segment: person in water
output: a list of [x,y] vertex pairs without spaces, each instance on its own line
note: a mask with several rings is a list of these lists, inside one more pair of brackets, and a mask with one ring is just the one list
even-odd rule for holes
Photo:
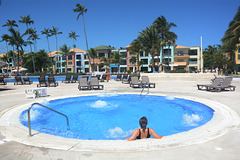
[[159,135],[151,128],[146,128],[147,124],[147,119],[146,117],[142,117],[139,121],[139,123],[141,127],[141,129],[135,129],[135,130],[131,136],[132,137],[126,138],[126,140],[132,141],[136,139],[139,139],[150,138],[150,136],[153,136],[155,138],[160,139],[164,136]]

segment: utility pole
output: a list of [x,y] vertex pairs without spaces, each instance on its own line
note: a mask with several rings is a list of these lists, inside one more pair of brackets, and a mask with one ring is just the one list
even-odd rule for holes
[[202,42],[202,35],[201,37],[201,73],[203,73],[203,55]]

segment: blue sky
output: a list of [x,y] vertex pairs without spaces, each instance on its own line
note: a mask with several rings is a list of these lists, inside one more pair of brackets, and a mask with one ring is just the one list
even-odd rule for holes
[[[203,36],[203,49],[209,45],[221,44],[221,40],[230,22],[237,11],[238,6],[240,6],[239,0],[173,0],[169,1],[163,0],[3,0],[0,9],[0,26],[4,25],[9,20],[20,20],[20,16],[25,16],[30,15],[31,19],[36,23],[30,26],[36,29],[40,39],[37,42],[37,49],[47,49],[47,42],[45,36],[40,33],[45,28],[59,27],[59,31],[64,33],[58,36],[58,43],[61,47],[64,43],[72,47],[72,40],[68,38],[68,33],[75,31],[81,37],[77,39],[76,44],[78,48],[86,50],[85,38],[83,28],[82,16],[77,22],[77,14],[72,11],[76,3],[82,4],[89,10],[85,15],[86,26],[89,48],[95,47],[99,45],[111,45],[118,49],[129,45],[138,35],[140,31],[151,25],[156,18],[162,15],[170,22],[174,22],[178,27],[172,29],[178,37],[176,44],[186,46],[200,46],[200,37]],[[56,46],[55,37],[50,37],[50,43],[51,51],[56,50]],[[6,47],[4,42],[0,42],[0,54],[6,52]],[[26,26],[18,23],[18,28],[21,33],[25,32]],[[0,35],[8,32],[7,27],[0,27]],[[24,51],[29,52],[29,47],[26,47]]]

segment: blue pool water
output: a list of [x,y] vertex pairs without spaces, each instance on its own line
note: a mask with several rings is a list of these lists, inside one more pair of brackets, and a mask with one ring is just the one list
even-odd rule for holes
[[[30,80],[34,82],[38,82],[38,80],[39,76],[26,76],[29,77]],[[61,81],[65,80],[66,76],[54,76],[56,80],[57,81]],[[11,78],[4,78],[4,82],[5,81],[9,83],[9,82],[12,83],[10,82],[15,82],[15,78],[13,77]],[[113,79],[117,77],[116,76],[112,76],[109,78]],[[79,78],[82,76],[77,77]],[[46,78],[47,80],[47,77]]]
[[[123,95],[111,94],[113,95],[91,96],[85,96],[47,101],[43,102],[43,104],[58,111],[67,115],[69,119],[70,130],[67,129],[66,120],[65,118],[55,113],[38,106],[33,107],[31,111],[31,121],[32,129],[45,133],[64,137],[88,140],[108,140],[123,139],[130,136],[134,130],[139,127],[139,120],[142,116],[146,116],[148,120],[148,126],[154,129],[157,134],[165,136],[187,131],[200,126],[208,122],[213,117],[214,111],[206,105],[196,102],[188,100],[176,98],[169,96],[166,97],[149,95],[142,97],[132,94]],[[22,124],[28,127],[27,114],[27,109],[21,113],[20,120]]]

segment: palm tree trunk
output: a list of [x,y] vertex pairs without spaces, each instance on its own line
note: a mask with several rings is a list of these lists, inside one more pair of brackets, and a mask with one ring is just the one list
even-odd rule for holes
[[34,56],[33,58],[31,43],[30,46],[31,56],[32,60],[34,73],[36,72],[35,67]]
[[7,54],[9,52],[8,48],[7,41],[6,42]]
[[155,70],[155,65],[154,56],[155,56],[152,52],[151,56],[152,54],[152,67],[154,73]]
[[13,46],[13,65],[15,68],[15,59],[14,48],[14,44]]
[[17,71],[17,76],[19,76],[19,53],[20,55],[19,51],[19,47],[17,45],[18,58],[18,64],[17,62],[18,66]]
[[[84,16],[82,13],[83,18],[84,30],[86,42],[87,52],[88,50],[88,44],[86,32],[85,23]],[[91,64],[89,52],[88,51],[89,65],[89,72],[91,72]]]
[[45,38],[47,38],[48,48],[50,54],[51,64],[53,70],[53,63],[51,55],[50,46],[48,37]]

